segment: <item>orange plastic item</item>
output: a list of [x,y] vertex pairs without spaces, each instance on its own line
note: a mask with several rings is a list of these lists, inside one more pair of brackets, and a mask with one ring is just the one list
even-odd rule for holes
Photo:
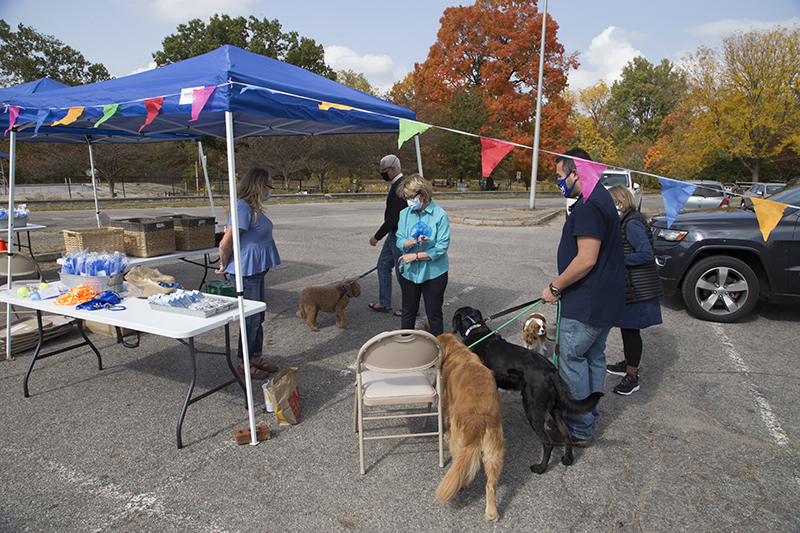
[[8,251],[6,242],[4,239],[0,239],[0,252],[6,252]]
[[66,293],[60,296],[54,300],[54,305],[76,305],[93,299],[97,293],[92,289],[84,284],[82,284],[71,289]]

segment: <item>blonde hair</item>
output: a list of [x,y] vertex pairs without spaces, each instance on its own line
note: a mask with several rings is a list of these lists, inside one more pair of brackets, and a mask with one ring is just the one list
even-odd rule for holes
[[623,213],[635,208],[635,198],[628,188],[620,185],[617,185],[609,188],[609,192],[615,202],[620,204]]
[[431,200],[434,192],[431,184],[424,178],[418,174],[412,174],[406,178],[398,189],[397,194],[402,197],[416,196],[418,193],[422,193],[423,199],[423,204]]
[[272,179],[268,170],[261,168],[252,168],[240,179],[237,188],[237,195],[239,199],[243,200],[249,205],[253,212],[253,223],[257,222],[259,213],[261,213],[263,205],[262,201],[263,193],[263,189]]

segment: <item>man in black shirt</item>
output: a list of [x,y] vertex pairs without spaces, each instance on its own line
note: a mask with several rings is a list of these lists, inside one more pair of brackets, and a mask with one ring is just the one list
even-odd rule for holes
[[[380,312],[392,312],[392,271],[394,270],[399,282],[398,262],[402,252],[397,248],[395,234],[397,227],[400,213],[407,205],[406,200],[398,195],[397,191],[404,178],[399,160],[396,155],[387,155],[380,160],[380,173],[384,180],[392,183],[387,197],[384,215],[384,222],[369,242],[371,246],[376,246],[381,239],[386,238],[378,260],[379,302],[368,304],[372,310]],[[394,312],[394,316],[401,316],[403,312],[399,310]]]

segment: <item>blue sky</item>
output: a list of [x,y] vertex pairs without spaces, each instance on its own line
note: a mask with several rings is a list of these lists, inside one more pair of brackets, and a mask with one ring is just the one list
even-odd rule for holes
[[[279,20],[285,31],[295,31],[325,46],[327,63],[336,70],[345,68],[364,73],[373,85],[384,91],[412,70],[415,63],[424,61],[440,27],[440,19],[445,9],[460,3],[446,0],[407,0],[403,2],[388,2],[384,0],[303,0],[297,1],[251,0],[64,0],[0,0],[0,17],[14,27],[20,22],[56,38],[78,50],[91,62],[104,64],[113,76],[119,77],[152,67],[152,53],[161,49],[161,41],[176,30],[177,25],[193,18],[205,20],[222,9],[231,16],[247,15]],[[570,88],[583,88],[603,78],[610,84],[617,78],[623,66],[635,56],[642,55],[655,64],[664,58],[677,61],[700,46],[715,47],[721,43],[721,38],[735,31],[800,23],[800,0],[672,0],[668,2],[563,0],[549,0],[548,12],[560,26],[558,37],[568,53],[579,51],[580,69],[570,74]]]

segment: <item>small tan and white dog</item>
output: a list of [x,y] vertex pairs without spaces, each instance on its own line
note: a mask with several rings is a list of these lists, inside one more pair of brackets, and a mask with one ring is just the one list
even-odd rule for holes
[[538,313],[532,313],[523,326],[523,335],[525,344],[527,348],[538,353],[543,354],[545,341],[547,340],[547,326],[545,317]]

